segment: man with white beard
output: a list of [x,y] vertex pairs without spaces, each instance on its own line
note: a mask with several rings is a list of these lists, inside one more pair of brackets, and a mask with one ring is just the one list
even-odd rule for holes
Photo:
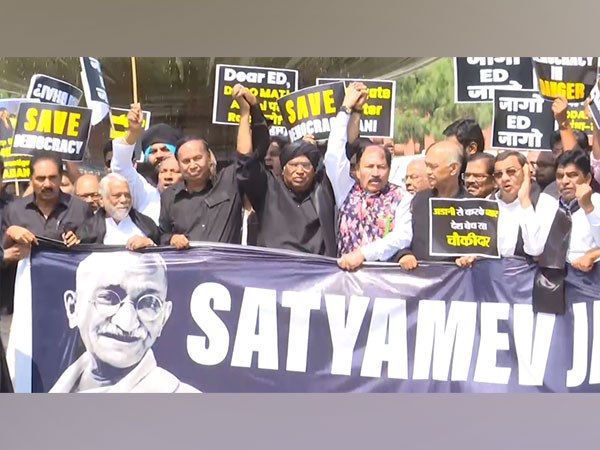
[[103,206],[96,214],[85,221],[75,232],[71,232],[65,238],[68,247],[80,243],[101,243],[107,245],[124,245],[130,250],[134,250],[159,243],[159,230],[153,220],[132,208],[132,198],[127,180],[119,174],[111,173],[106,176],[100,181],[99,190],[103,200]]

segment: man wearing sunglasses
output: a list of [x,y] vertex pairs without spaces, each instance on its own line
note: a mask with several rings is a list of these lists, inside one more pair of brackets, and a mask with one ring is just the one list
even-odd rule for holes
[[77,327],[86,351],[62,373],[50,392],[63,393],[70,392],[111,393],[134,392],[143,393],[200,392],[193,387],[180,381],[174,375],[158,366],[152,350],[153,345],[160,334],[172,311],[172,302],[166,300],[167,288],[166,264],[160,255],[153,253],[140,254],[128,252],[112,253],[94,253],[87,257],[79,264],[76,274],[76,291],[69,290],[64,293],[64,304],[70,328]]

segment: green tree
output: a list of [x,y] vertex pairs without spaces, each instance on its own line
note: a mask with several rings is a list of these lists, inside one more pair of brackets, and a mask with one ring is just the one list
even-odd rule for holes
[[475,118],[483,129],[487,128],[491,123],[492,117],[492,103],[482,103],[460,104],[454,103],[454,74],[452,58],[442,58],[427,66],[397,80],[396,87],[395,137],[397,142],[406,143],[411,139],[423,143],[425,135],[434,135],[436,140],[441,139],[443,130],[451,123],[459,118]]

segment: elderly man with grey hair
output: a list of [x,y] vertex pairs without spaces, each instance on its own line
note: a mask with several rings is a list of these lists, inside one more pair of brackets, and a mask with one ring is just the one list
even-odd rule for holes
[[115,173],[110,173],[100,181],[99,190],[102,199],[103,207],[98,210],[96,214],[88,219],[74,232],[65,237],[67,247],[81,243],[101,243],[107,245],[124,245],[130,250],[134,250],[159,243],[160,237],[160,232],[153,220],[132,208],[132,200],[129,185],[124,177]]
[[89,393],[185,393],[200,392],[196,388],[180,381],[175,375],[159,367],[152,350],[153,345],[161,333],[172,312],[173,304],[167,300],[167,269],[164,259],[157,253],[95,252],[81,261],[76,272],[76,288],[65,292],[63,297],[65,310],[70,328],[77,328],[86,351],[66,368],[49,392],[54,393],[84,392]]
[[413,235],[411,246],[398,252],[394,258],[404,270],[411,270],[417,267],[417,260],[438,261],[455,261],[454,257],[447,258],[431,256],[429,252],[429,199],[433,197],[440,198],[467,198],[472,197],[465,189],[460,180],[461,168],[464,162],[465,152],[461,145],[451,140],[446,140],[434,144],[427,150],[425,160],[426,170],[430,188],[416,193],[412,202],[412,225]]

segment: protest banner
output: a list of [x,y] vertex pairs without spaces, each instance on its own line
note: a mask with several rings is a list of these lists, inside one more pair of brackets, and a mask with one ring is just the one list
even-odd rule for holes
[[3,183],[23,181],[29,181],[31,172],[31,156],[29,155],[12,154],[4,158]]
[[92,111],[86,108],[45,103],[23,102],[19,107],[12,146],[13,153],[31,154],[35,150],[49,150],[60,153],[62,160],[81,161],[84,156],[91,126]]
[[547,101],[535,90],[512,91],[496,90],[494,100],[492,142],[492,148],[523,150],[551,150],[550,140],[554,129],[555,120],[552,110],[552,103]]
[[87,105],[92,111],[91,124],[95,126],[102,121],[105,116],[109,113],[110,107],[109,101],[103,77],[100,63],[96,58],[86,57],[80,57],[80,62],[82,69],[81,75],[85,98]]
[[360,136],[366,137],[393,138],[394,131],[395,101],[395,80],[384,80],[333,78],[316,78],[317,85],[343,81],[346,89],[351,82],[362,82],[367,86],[368,92],[368,97],[366,102],[363,106],[363,112],[360,121]]
[[284,123],[287,128],[289,136],[291,142],[297,141],[306,135],[313,135],[316,140],[327,139],[331,128],[330,121],[334,119],[344,99],[345,90],[343,81],[309,87],[292,93],[277,100],[282,114]]
[[539,92],[548,100],[553,100],[558,94],[566,97],[569,103],[574,103],[583,102],[589,95],[598,77],[598,57],[533,57],[533,63],[539,87]]
[[454,57],[454,75],[455,103],[492,103],[495,89],[512,90],[533,89],[533,74],[531,58],[521,57]]
[[27,98],[34,98],[38,99],[42,102],[73,106],[77,106],[83,96],[83,92],[77,87],[64,81],[46,75],[36,74],[31,77]]
[[267,119],[273,122],[270,131],[271,136],[287,135],[287,131],[283,124],[283,119],[276,100],[298,89],[298,71],[294,70],[259,67],[217,64],[215,75],[215,87],[213,103],[213,116],[212,120],[214,124],[237,125],[240,120],[239,105],[231,96],[235,84],[239,83],[245,86],[257,99],[262,112]]
[[25,155],[16,154],[12,152],[13,136],[16,125],[19,105],[25,102],[37,102],[40,100],[34,99],[20,99],[6,99],[0,100],[0,155],[4,160],[4,170],[2,174],[2,183],[15,182],[15,194],[19,195],[20,189],[17,181],[28,181],[30,176],[30,166],[31,160],[29,156]]
[[598,83],[597,83],[592,90],[590,94],[592,101],[589,106],[592,118],[596,127],[600,127],[600,87]]
[[[185,252],[157,248],[141,253],[92,248],[78,251],[34,248],[32,258],[21,262],[18,268],[15,305],[7,357],[17,392],[63,392],[87,390],[77,382],[95,357],[110,365],[126,364],[134,369],[120,381],[89,392],[172,392],[198,390],[204,392],[558,392],[600,392],[600,305],[595,287],[600,280],[599,266],[587,274],[569,268],[566,280],[567,314],[532,313],[531,296],[535,266],[520,258],[478,259],[470,270],[451,264],[422,262],[417,270],[406,273],[393,264],[368,264],[357,272],[343,272],[332,258],[281,251],[218,244],[198,247]],[[126,314],[140,328],[127,334],[116,332],[117,314]]]
[[589,136],[593,134],[594,127],[594,123],[593,118],[585,113],[585,108],[583,104],[569,104],[567,110],[567,118],[572,129],[575,130],[579,130],[583,132]]
[[460,256],[469,255],[499,258],[497,227],[499,211],[497,202],[493,200],[477,199],[455,199],[429,198],[429,238],[430,246],[429,251],[432,256]]
[[[110,131],[110,139],[113,139],[125,136],[129,127],[128,123],[127,116],[129,109],[112,107],[110,108],[111,120],[113,127]],[[150,111],[142,111],[142,128],[146,131],[150,125],[151,113]]]

